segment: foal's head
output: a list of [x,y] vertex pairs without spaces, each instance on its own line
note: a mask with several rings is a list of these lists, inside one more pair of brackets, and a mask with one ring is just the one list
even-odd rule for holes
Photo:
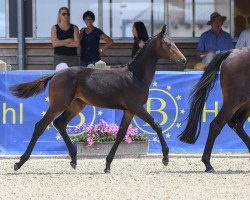
[[186,59],[185,57],[180,51],[174,43],[166,34],[166,25],[164,25],[161,32],[158,34],[157,38],[159,41],[157,44],[156,50],[156,54],[159,58],[163,58],[168,59],[175,62],[176,63],[181,66],[186,65],[187,60]]

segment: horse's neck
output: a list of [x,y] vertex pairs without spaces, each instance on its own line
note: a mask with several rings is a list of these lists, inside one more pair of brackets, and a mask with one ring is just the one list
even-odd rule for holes
[[155,73],[157,58],[155,54],[154,53],[153,48],[150,48],[150,50],[146,49],[145,50],[142,55],[137,58],[134,62],[134,66],[133,73],[134,75],[137,79],[145,84],[149,87],[154,77]]

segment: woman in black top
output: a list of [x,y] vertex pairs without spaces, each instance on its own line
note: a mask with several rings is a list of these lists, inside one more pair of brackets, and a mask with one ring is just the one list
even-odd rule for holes
[[[93,26],[93,22],[95,21],[95,17],[94,13],[90,11],[86,11],[83,15],[83,20],[86,24],[86,28],[82,28],[80,32],[80,45],[81,49],[80,66],[84,66],[85,67],[89,64],[94,64],[101,59],[100,57],[100,53],[102,53],[112,45],[113,45],[113,40],[108,36],[101,30]],[[107,43],[101,48],[99,48],[100,40],[100,39],[105,41]]]
[[132,32],[134,37],[134,41],[131,57],[133,58],[136,54],[139,49],[143,47],[145,43],[149,38],[146,28],[144,23],[140,21],[138,21],[134,23],[132,28]]
[[79,34],[79,30],[77,26],[70,23],[70,16],[69,9],[65,7],[63,7],[59,9],[58,13],[58,17],[57,24],[52,27],[51,32],[51,38],[52,44],[54,48],[54,64],[55,68],[59,63],[66,63],[69,67],[72,66],[79,66],[79,59],[77,55],[77,47],[79,47],[79,41],[80,37]]

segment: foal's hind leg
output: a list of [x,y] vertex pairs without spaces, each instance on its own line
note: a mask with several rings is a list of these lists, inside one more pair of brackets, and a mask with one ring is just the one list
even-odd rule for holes
[[209,132],[202,158],[202,162],[204,163],[206,168],[205,172],[214,172],[214,170],[210,162],[211,154],[214,143],[217,137],[220,133],[225,124],[228,122],[232,115],[232,111],[229,111],[230,109],[223,106],[221,110],[220,110],[218,114],[215,118],[210,124]]
[[87,104],[79,99],[77,99],[73,101],[72,102],[68,108],[56,119],[55,119],[53,123],[54,125],[61,135],[66,144],[67,148],[68,148],[69,154],[71,158],[71,165],[75,170],[77,163],[77,154],[76,150],[69,137],[66,131],[66,127],[70,120],[74,118],[84,107]]
[[121,143],[125,136],[129,125],[134,115],[127,111],[124,111],[123,117],[120,126],[119,131],[118,131],[116,140],[113,146],[112,146],[111,150],[106,158],[106,167],[104,171],[105,173],[109,173],[110,172],[110,168],[111,162],[112,162],[116,151],[120,143]]
[[56,78],[51,80],[49,90],[49,101],[50,105],[48,110],[44,116],[40,121],[36,123],[34,131],[30,142],[25,152],[21,157],[19,162],[14,165],[14,169],[17,170],[28,160],[36,143],[38,139],[42,134],[46,128],[52,121],[56,116],[62,112],[70,105],[74,97],[76,80],[77,79],[71,80],[71,78],[63,77],[65,79],[60,79]]
[[48,110],[44,116],[40,121],[36,123],[32,138],[25,152],[21,157],[19,162],[17,163],[15,163],[14,168],[15,171],[19,169],[29,158],[36,143],[38,139],[42,134],[46,128],[51,122],[54,118],[55,116],[59,114],[59,112],[52,112],[51,109],[48,109]]
[[248,149],[248,150],[250,154],[250,138],[245,131],[243,127],[243,126],[249,115],[250,114],[245,111],[240,111],[242,112],[236,112],[232,118],[228,123],[229,126],[233,129],[246,145]]
[[138,109],[135,114],[150,125],[156,132],[160,141],[162,149],[163,157],[162,161],[165,166],[167,166],[169,161],[169,156],[168,158],[169,150],[169,149],[166,142],[165,141],[162,133],[162,129],[158,122],[154,121],[154,119],[144,108],[144,107],[139,108],[141,109],[136,108]]

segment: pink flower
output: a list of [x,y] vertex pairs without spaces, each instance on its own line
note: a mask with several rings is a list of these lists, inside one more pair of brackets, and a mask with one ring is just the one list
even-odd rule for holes
[[88,133],[92,131],[93,127],[93,125],[89,125],[89,126],[84,127],[84,131]]
[[132,143],[132,138],[130,136],[126,135],[125,138],[125,142],[129,144]]
[[[114,141],[116,138],[117,134],[119,130],[119,127],[114,123],[109,124],[103,120],[100,120],[97,124],[93,125],[94,124],[89,124],[87,125],[85,124],[81,126],[77,126],[76,128],[67,128],[67,132],[70,133],[82,133],[78,140],[76,137],[75,141],[82,141],[86,143],[90,146],[94,144],[95,143],[100,143],[106,141]],[[129,126],[126,134],[124,140],[125,142],[130,144],[131,143],[136,139],[137,135],[138,129],[131,126]],[[105,139],[107,136],[107,140]]]
[[89,146],[93,145],[94,143],[94,139],[90,137],[88,137],[87,140]]

